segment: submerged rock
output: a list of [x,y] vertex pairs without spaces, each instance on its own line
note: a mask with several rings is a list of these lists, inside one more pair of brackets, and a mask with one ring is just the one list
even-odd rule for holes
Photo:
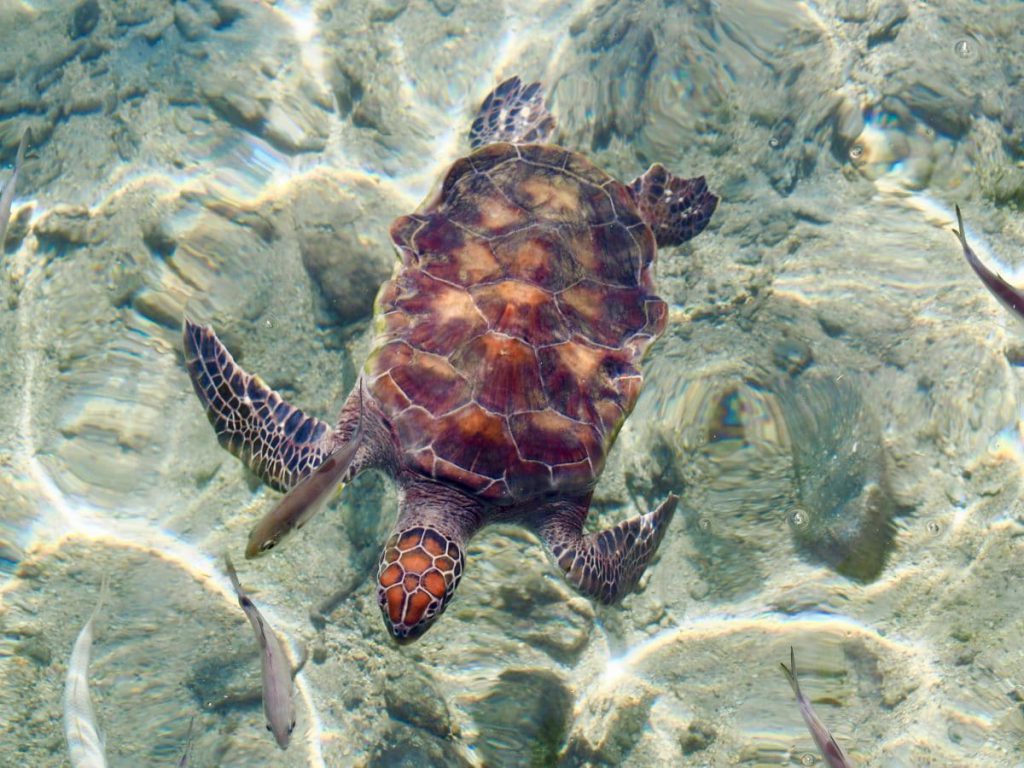
[[778,385],[778,395],[791,443],[798,496],[802,507],[790,511],[790,524],[798,546],[845,576],[861,581],[870,581],[878,577],[892,548],[895,531],[893,520],[898,510],[890,484],[889,472],[880,426],[876,415],[862,395],[859,381],[853,375],[840,373],[832,375],[806,375],[796,380],[786,380]]
[[302,262],[317,288],[321,302],[317,308],[321,324],[349,323],[369,316],[372,312],[374,298],[381,283],[391,272],[395,257],[385,238],[379,234],[387,231],[389,220],[399,214],[400,205],[372,182],[355,177],[339,181],[315,174],[297,187],[290,202]]
[[497,682],[487,695],[472,706],[472,714],[481,731],[481,737],[476,745],[487,766],[532,765],[553,765],[567,733],[574,700],[566,685],[557,675],[541,669],[519,670],[511,669],[501,673]]
[[387,712],[392,719],[423,730],[441,739],[448,738],[452,731],[450,714],[443,695],[427,671],[411,665],[400,670],[391,670],[387,673],[384,695]]
[[589,766],[598,765],[615,766],[624,764],[650,727],[650,713],[656,698],[656,693],[653,687],[639,680],[633,680],[607,687],[598,694],[589,698],[574,722],[562,763],[566,766]]

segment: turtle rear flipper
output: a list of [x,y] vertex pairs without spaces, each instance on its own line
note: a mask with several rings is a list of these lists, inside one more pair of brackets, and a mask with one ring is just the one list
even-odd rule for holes
[[280,492],[290,489],[322,463],[336,443],[334,431],[327,423],[306,415],[284,400],[258,377],[242,370],[211,328],[198,325],[186,318],[184,329],[185,361],[196,393],[205,406],[208,418],[215,430],[220,444],[245,462],[260,479]]
[[654,164],[644,174],[630,182],[628,187],[633,195],[642,217],[653,232],[659,247],[677,245],[687,241],[703,231],[709,222],[718,202],[718,197],[709,192],[704,176],[687,179],[676,177],[659,164]]
[[582,503],[561,503],[542,514],[538,533],[546,543],[569,582],[582,593],[606,604],[616,603],[634,589],[660,544],[678,503],[678,497],[672,494],[653,512],[631,518],[611,528],[584,535],[582,529],[589,501]]
[[543,92],[539,81],[525,86],[517,75],[499,84],[484,100],[472,124],[469,135],[471,148],[475,150],[485,145],[498,142],[507,142],[515,144],[546,143],[554,131],[555,121],[545,106]]

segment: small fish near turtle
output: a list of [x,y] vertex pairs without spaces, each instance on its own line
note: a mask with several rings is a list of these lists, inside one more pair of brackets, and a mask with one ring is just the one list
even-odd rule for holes
[[450,602],[464,571],[467,541],[488,522],[520,523],[537,533],[572,586],[602,603],[612,604],[634,589],[661,542],[678,502],[672,494],[655,509],[598,532],[583,533],[591,498],[619,429],[634,407],[642,386],[641,359],[667,326],[667,304],[655,294],[654,266],[657,249],[684,243],[705,229],[718,203],[702,177],[680,179],[657,164],[627,185],[615,180],[579,153],[549,143],[555,128],[539,83],[524,84],[516,76],[500,84],[484,101],[469,131],[471,153],[452,164],[439,188],[414,213],[397,218],[389,231],[398,259],[393,276],[381,286],[375,304],[373,348],[334,426],[301,412],[237,364],[212,329],[185,319],[184,354],[192,382],[222,445],[246,463],[266,484],[287,494],[251,532],[246,557],[261,555],[309,520],[341,484],[371,467],[390,475],[399,487],[398,519],[378,561],[377,596],[387,630],[401,644],[423,635]]
[[1000,274],[993,271],[982,262],[972,248],[968,245],[961,211],[958,204],[955,209],[957,220],[957,227],[953,231],[962,246],[964,256],[971,267],[985,286],[996,299],[1019,318],[1024,319],[1024,291],[1015,287],[1005,280]]

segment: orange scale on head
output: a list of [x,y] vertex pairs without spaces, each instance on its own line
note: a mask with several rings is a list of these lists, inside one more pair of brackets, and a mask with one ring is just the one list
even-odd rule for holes
[[435,559],[434,565],[439,571],[444,572],[451,571],[454,566],[454,561],[445,555]]
[[445,595],[447,588],[447,584],[446,580],[438,570],[432,569],[423,576],[420,583],[423,589],[424,589],[437,599],[441,599]]
[[380,584],[384,587],[390,587],[396,584],[402,579],[403,573],[401,566],[396,563],[391,563],[381,574],[379,578]]
[[404,579],[402,585],[406,592],[412,593],[420,584],[420,576],[417,574],[409,574]]
[[414,625],[422,619],[433,598],[425,590],[418,590],[409,596],[409,598],[404,620],[407,625]]
[[410,531],[403,535],[397,544],[398,548],[401,550],[406,551],[410,550],[419,545],[421,538],[421,533],[417,531]]
[[435,557],[444,553],[446,544],[446,540],[441,537],[438,533],[430,530],[426,530],[423,535],[422,547],[426,552]]
[[421,573],[433,565],[433,558],[420,548],[404,553],[400,559],[400,563],[407,573]]
[[386,599],[388,615],[393,624],[397,624],[401,622],[403,618],[403,610],[406,594],[400,585],[395,585],[386,590]]

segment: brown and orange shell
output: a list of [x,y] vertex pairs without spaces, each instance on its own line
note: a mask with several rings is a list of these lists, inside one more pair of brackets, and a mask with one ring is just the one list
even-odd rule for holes
[[647,348],[665,329],[667,305],[653,293],[654,235],[642,220],[627,188],[575,153],[551,146],[492,144],[453,164],[436,196],[414,214],[396,219],[390,233],[401,259],[394,276],[381,287],[376,303],[376,342],[365,368],[368,390],[393,424],[404,466],[426,476],[447,482],[496,503],[509,504],[541,495],[585,493],[595,485],[620,426],[633,408],[643,382],[638,365]]

